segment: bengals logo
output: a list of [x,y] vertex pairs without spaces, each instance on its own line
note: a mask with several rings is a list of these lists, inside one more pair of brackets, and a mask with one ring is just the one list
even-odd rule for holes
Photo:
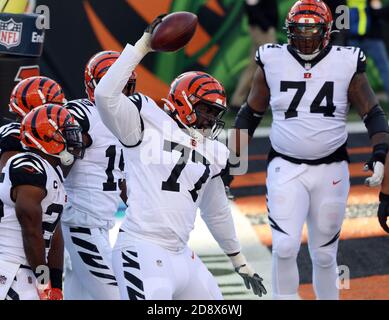
[[18,71],[16,75],[14,80],[15,82],[19,82],[27,78],[34,76],[39,76],[40,74],[40,70],[39,65],[34,65],[32,66],[21,66]]

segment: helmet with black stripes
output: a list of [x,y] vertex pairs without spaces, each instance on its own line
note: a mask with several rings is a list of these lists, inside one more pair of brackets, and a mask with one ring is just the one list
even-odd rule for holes
[[206,136],[214,140],[224,127],[224,123],[221,119],[227,109],[226,98],[226,94],[223,85],[213,77],[206,73],[197,71],[183,73],[179,76],[171,83],[170,90],[167,99],[162,99],[165,103],[165,109],[177,120],[183,125],[187,127],[203,130],[209,132]]
[[288,42],[299,53],[305,55],[310,55],[318,53],[329,44],[331,31],[333,22],[333,18],[330,9],[324,1],[320,0],[299,0],[293,5],[288,14],[285,22],[285,26],[287,30]]
[[[98,83],[101,79],[107,72],[113,63],[117,60],[121,53],[114,51],[103,51],[94,55],[88,62],[86,66],[84,76],[84,80],[86,92],[90,101],[94,102],[94,91]],[[136,86],[136,82],[137,74],[133,71],[127,84],[123,91],[124,95],[130,96],[134,94]]]
[[62,105],[67,102],[66,101],[64,93],[60,85],[55,81],[47,77],[41,76],[35,76],[24,79],[15,86],[11,94],[9,105],[9,111],[18,115],[22,118],[30,111],[35,108],[44,104],[52,103]]
[[67,109],[61,106],[54,104],[45,104],[29,112],[23,119],[21,124],[20,135],[23,145],[29,148],[35,149],[52,156],[60,158],[62,164],[67,166],[72,164],[75,158],[84,158],[85,147],[82,141],[81,128]]

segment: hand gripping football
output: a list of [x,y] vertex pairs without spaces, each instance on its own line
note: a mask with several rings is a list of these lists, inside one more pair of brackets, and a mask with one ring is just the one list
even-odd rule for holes
[[176,51],[182,48],[190,41],[193,36],[195,32],[198,20],[197,16],[195,14],[188,12],[176,12],[168,15],[164,17],[161,23],[157,25],[152,34],[151,39],[151,48],[156,51],[169,52]]

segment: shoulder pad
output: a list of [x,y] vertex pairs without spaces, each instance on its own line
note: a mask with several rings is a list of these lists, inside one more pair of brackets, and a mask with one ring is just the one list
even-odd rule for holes
[[6,152],[9,151],[24,151],[20,139],[20,123],[19,123],[14,122],[9,124],[5,125],[0,128],[0,153]]
[[9,168],[9,174],[11,183],[13,187],[20,185],[32,185],[40,187],[46,189],[47,176],[43,161],[36,156],[29,154],[24,153],[16,156],[11,161]]
[[336,52],[341,53],[343,61],[350,61],[350,63],[355,63],[356,60],[356,68],[355,72],[358,73],[362,73],[366,71],[367,59],[365,53],[358,47],[351,47],[336,46]]
[[275,50],[276,52],[280,51],[281,48],[282,50],[282,45],[278,44],[267,43],[267,44],[262,45],[257,49],[256,53],[255,60],[258,65],[262,67],[266,64],[266,60],[267,56],[272,55],[274,55]]
[[63,106],[70,112],[80,125],[83,133],[87,133],[90,130],[91,124],[90,118],[92,113],[91,108],[94,108],[94,106],[92,102],[91,102],[87,99],[81,99],[77,100],[73,100],[68,102]]

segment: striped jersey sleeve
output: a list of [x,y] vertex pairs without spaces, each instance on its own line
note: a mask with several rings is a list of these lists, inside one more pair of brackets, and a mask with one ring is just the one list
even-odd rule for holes
[[90,101],[87,99],[80,99],[78,100],[73,100],[68,102],[63,106],[70,112],[81,127],[83,133],[88,133],[92,125],[92,113],[91,108],[94,108],[94,104]]
[[10,151],[24,151],[20,139],[20,123],[15,122],[2,126],[0,129],[0,155],[5,152]]
[[47,174],[44,166],[41,160],[37,157],[29,153],[23,153],[12,159],[12,161],[9,167],[9,177],[13,187],[21,185],[31,185],[39,187],[46,190]]

